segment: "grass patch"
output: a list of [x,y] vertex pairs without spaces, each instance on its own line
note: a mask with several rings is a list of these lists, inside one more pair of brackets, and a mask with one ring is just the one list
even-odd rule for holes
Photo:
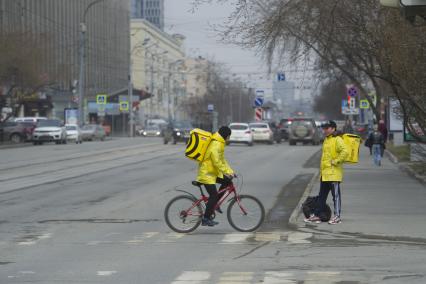
[[406,162],[410,161],[410,147],[407,143],[407,145],[395,146],[391,144],[387,144],[386,146],[388,151],[390,151],[393,155],[397,157],[399,161],[404,162]]

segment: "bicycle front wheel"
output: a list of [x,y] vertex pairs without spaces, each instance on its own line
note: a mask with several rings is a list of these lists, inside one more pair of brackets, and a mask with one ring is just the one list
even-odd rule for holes
[[193,231],[200,225],[203,212],[201,205],[199,204],[196,205],[197,200],[190,196],[185,195],[181,195],[174,198],[167,204],[164,213],[165,220],[167,225],[174,231],[180,233],[188,233]]
[[264,208],[262,204],[256,197],[248,195],[239,195],[239,202],[235,197],[231,202],[228,207],[227,211],[227,215],[228,221],[231,226],[238,231],[245,232],[250,232],[254,231],[259,228],[263,221],[265,216],[265,212]]

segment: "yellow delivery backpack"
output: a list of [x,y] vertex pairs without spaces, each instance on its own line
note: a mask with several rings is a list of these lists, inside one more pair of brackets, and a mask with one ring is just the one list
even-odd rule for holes
[[207,148],[210,143],[212,139],[212,133],[205,131],[201,129],[195,128],[190,133],[190,137],[187,143],[185,152],[185,156],[189,158],[198,162],[199,162],[203,161]]
[[358,163],[359,159],[359,149],[361,141],[361,140],[360,136],[353,134],[344,134],[343,133],[342,138],[346,146],[348,151],[348,155],[345,160],[344,162],[347,163]]

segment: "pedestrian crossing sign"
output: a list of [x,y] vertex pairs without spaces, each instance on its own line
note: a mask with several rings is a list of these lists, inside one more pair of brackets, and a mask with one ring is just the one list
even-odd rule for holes
[[370,107],[369,104],[368,100],[367,99],[363,99],[361,100],[360,101],[360,108],[363,109],[368,109]]
[[123,102],[120,102],[119,107],[120,111],[128,111],[129,109],[129,102],[125,101],[121,101]]
[[105,94],[98,94],[96,97],[96,103],[99,104],[107,104],[107,95]]

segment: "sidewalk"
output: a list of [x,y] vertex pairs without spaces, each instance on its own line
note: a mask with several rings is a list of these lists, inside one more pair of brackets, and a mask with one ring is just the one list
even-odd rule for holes
[[[382,161],[382,166],[378,167],[374,165],[366,147],[361,147],[359,164],[345,166],[343,182],[341,186],[342,202],[342,224],[330,225],[326,223],[306,225],[303,221],[304,217],[299,208],[299,214],[293,222],[299,227],[314,226],[318,229],[338,233],[347,233],[372,237],[384,237],[393,239],[410,240],[421,239],[426,240],[425,212],[426,204],[426,186],[404,172],[400,170],[399,166],[391,161],[385,156]],[[319,191],[319,180],[315,180],[307,189],[304,195],[317,195]],[[333,209],[331,192],[327,200],[329,205]]]

